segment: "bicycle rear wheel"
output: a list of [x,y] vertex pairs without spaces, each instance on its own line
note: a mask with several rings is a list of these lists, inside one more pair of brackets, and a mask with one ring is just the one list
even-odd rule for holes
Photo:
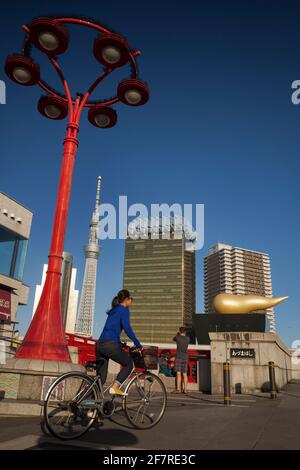
[[167,403],[167,395],[165,387],[160,378],[150,372],[147,371],[137,374],[128,384],[125,391],[127,394],[124,399],[124,406],[125,414],[129,422],[137,429],[149,429],[156,425],[160,421],[164,414]]
[[98,413],[99,393],[97,385],[93,385],[93,380],[85,374],[80,372],[71,372],[61,376],[53,383],[48,392],[44,404],[44,417],[46,425],[51,434],[60,439],[65,440],[75,439],[86,433],[93,423]]

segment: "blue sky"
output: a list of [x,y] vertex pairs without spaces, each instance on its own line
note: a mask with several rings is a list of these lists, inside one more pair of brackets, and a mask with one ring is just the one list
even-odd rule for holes
[[[87,242],[89,220],[93,209],[97,176],[103,176],[102,201],[117,204],[119,195],[127,195],[129,203],[205,203],[205,247],[197,253],[197,311],[203,311],[203,257],[217,241],[270,253],[274,296],[289,295],[289,300],[276,309],[278,332],[287,345],[300,337],[299,301],[300,256],[299,243],[299,147],[300,107],[291,103],[291,82],[300,78],[299,37],[300,5],[295,1],[220,1],[151,2],[125,1],[98,2],[73,0],[71,8],[68,1],[54,1],[45,9],[36,1],[26,2],[16,1],[1,7],[0,25],[3,39],[0,45],[1,63],[7,54],[21,50],[23,35],[20,26],[36,16],[67,14],[94,18],[126,37],[132,47],[143,51],[139,61],[140,78],[148,82],[152,97],[145,107],[133,108],[117,105],[119,123],[113,130],[99,130],[90,125],[84,115],[81,123],[80,142],[74,175],[65,249],[73,253],[78,271],[77,287],[81,287],[84,265],[83,245]],[[0,78],[7,83],[7,105],[0,105],[1,139],[1,189],[33,210],[34,215],[24,277],[24,282],[32,287],[28,306],[19,308],[20,331],[25,332],[30,320],[35,285],[40,282],[43,264],[47,259],[60,165],[65,123],[46,120],[35,111],[40,89],[19,87],[8,81],[2,68]],[[97,286],[95,336],[99,333],[105,317],[105,311],[116,291],[121,287],[124,256],[124,241],[105,240],[102,244]],[[99,69],[92,53],[94,32],[73,26],[69,28],[71,35],[70,49],[60,61],[73,91],[84,91]],[[128,77],[128,70],[121,70],[97,92],[96,98],[111,96],[120,78]],[[40,62],[43,76],[55,86],[59,86],[57,79],[40,53],[34,51],[33,56]]]

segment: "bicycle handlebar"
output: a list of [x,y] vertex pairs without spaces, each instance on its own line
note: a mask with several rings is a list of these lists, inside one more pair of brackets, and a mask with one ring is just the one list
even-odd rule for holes
[[[142,351],[139,349],[134,345],[135,346],[129,347],[129,352],[132,353],[139,353]],[[120,343],[122,344],[122,348],[123,348],[127,347],[127,343],[125,342]]]

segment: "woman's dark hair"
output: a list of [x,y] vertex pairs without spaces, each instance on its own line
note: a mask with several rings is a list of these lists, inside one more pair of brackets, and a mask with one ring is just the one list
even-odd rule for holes
[[125,289],[123,289],[118,292],[117,296],[114,297],[112,301],[111,307],[107,312],[107,314],[110,314],[113,309],[119,304],[123,302],[126,298],[131,298],[129,291]]
[[183,333],[181,334],[186,333],[187,333],[187,328],[183,326],[179,328],[179,333]]
[[117,297],[118,303],[122,303],[125,299],[130,298],[131,298],[130,292],[128,290],[124,289],[123,289],[118,292]]

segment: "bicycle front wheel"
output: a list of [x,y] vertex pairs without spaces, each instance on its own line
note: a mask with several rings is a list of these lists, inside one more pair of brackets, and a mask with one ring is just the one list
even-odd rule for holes
[[167,395],[165,387],[161,379],[154,374],[147,371],[135,375],[128,384],[125,391],[127,394],[124,399],[124,406],[125,414],[129,422],[137,429],[149,429],[156,425],[163,418],[167,403]]
[[80,372],[71,372],[61,376],[53,383],[48,392],[44,404],[44,417],[46,425],[51,434],[60,439],[65,440],[75,439],[83,435],[92,425],[98,413],[99,393],[97,385],[93,383],[92,379],[85,374]]

